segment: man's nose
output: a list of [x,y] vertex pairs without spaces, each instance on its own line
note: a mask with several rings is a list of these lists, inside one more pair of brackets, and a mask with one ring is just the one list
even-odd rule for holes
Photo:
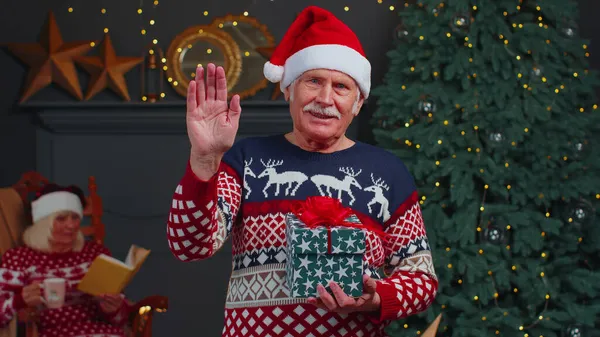
[[329,106],[333,105],[333,96],[332,98],[333,91],[331,86],[329,85],[324,85],[319,92],[319,93],[316,98],[316,102],[322,105]]

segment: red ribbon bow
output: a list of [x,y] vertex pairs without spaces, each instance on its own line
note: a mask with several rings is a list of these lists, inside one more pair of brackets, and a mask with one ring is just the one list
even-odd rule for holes
[[304,223],[307,228],[315,228],[321,226],[327,227],[327,252],[331,255],[331,228],[336,227],[347,227],[370,230],[379,236],[384,241],[387,234],[380,229],[372,226],[367,226],[361,223],[356,223],[347,220],[354,213],[351,209],[343,206],[339,200],[334,198],[322,196],[312,196],[303,201],[292,204],[292,212]]

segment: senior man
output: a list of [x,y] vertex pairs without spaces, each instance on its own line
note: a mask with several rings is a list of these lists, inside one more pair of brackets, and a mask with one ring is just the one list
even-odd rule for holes
[[[290,108],[294,128],[287,134],[247,138],[234,143],[241,111],[239,96],[234,95],[229,103],[224,69],[209,63],[206,70],[199,66],[195,79],[190,82],[187,98],[187,127],[191,150],[186,170],[174,193],[167,231],[170,249],[179,260],[187,262],[207,259],[217,252],[228,238],[233,239],[233,267],[225,307],[223,337],[256,336],[386,336],[384,329],[391,321],[421,312],[433,302],[438,286],[415,185],[407,168],[397,157],[379,148],[350,139],[344,134],[370,92],[371,66],[356,35],[343,23],[326,10],[311,5],[299,14],[264,67],[265,78],[279,83]],[[329,284],[330,294],[321,284],[317,287],[315,297],[301,298],[292,297],[286,284],[285,251],[285,216],[293,207],[293,202],[315,196],[333,196],[353,212],[367,228],[378,228],[385,238],[367,230],[362,297],[349,297],[336,282]],[[385,270],[380,278],[378,270]]]

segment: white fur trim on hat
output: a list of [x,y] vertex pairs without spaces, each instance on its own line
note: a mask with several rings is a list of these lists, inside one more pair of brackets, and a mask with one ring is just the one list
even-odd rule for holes
[[270,62],[266,62],[264,66],[263,72],[265,77],[272,83],[276,83],[281,81],[284,70],[285,69],[281,66],[275,65]]
[[328,44],[324,45],[314,45],[303,49],[290,56],[286,61],[284,67],[283,78],[281,82],[281,91],[285,90],[293,81],[303,73],[309,70],[318,69],[327,69],[340,71],[352,77],[357,83],[365,99],[369,96],[371,81],[371,67],[370,63],[365,57],[355,50],[343,45]]
[[53,213],[60,211],[72,211],[76,213],[81,217],[83,216],[83,208],[79,197],[75,194],[65,191],[56,191],[44,195],[32,202],[32,217],[34,223],[43,218]]

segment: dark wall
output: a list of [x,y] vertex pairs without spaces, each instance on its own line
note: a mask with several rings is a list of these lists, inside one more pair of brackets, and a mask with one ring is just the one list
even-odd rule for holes
[[[103,218],[107,231],[106,244],[116,257],[124,258],[130,244],[134,243],[152,249],[151,255],[126,292],[134,301],[155,293],[170,297],[170,311],[157,316],[154,322],[155,336],[219,336],[223,325],[223,308],[231,266],[231,250],[229,242],[215,257],[200,263],[181,263],[170,254],[166,240],[165,229],[172,193],[183,173],[189,152],[189,146],[185,128],[185,101],[165,82],[166,101],[158,105],[139,103],[140,72],[137,67],[126,75],[133,103],[124,104],[110,91],[101,92],[89,102],[78,102],[63,90],[54,86],[42,90],[29,101],[26,107],[18,105],[27,68],[7,53],[0,52],[0,176],[0,186],[11,185],[25,170],[36,170],[57,183],[86,185],[88,175],[95,175],[106,213]],[[280,40],[297,13],[310,4],[316,4],[334,12],[356,31],[373,66],[373,81],[376,86],[386,67],[385,53],[390,44],[397,13],[390,12],[387,5],[356,0],[302,1],[267,0],[241,1],[161,1],[155,11],[150,0],[144,1],[142,20],[137,13],[139,1],[57,2],[8,0],[0,14],[0,43],[36,41],[48,11],[53,10],[65,41],[102,40],[104,27],[108,27],[115,48],[119,56],[140,56],[143,47],[156,37],[165,52],[174,37],[190,25],[207,24],[215,17],[247,11],[268,26],[276,41]],[[285,101],[268,102],[273,85],[244,102],[239,137],[287,132],[291,125]],[[369,120],[362,117],[353,124],[350,134],[354,138],[365,129],[358,127]],[[145,38],[140,34],[141,22],[156,20]],[[87,88],[88,75],[81,69],[80,79],[83,92]],[[106,8],[107,14],[101,15],[101,8]],[[69,5],[73,6],[73,13],[67,11]],[[351,11],[343,11],[347,4]]]
[[[229,243],[212,259],[198,263],[180,263],[173,258],[168,250],[165,234],[165,222],[172,193],[184,170],[189,148],[184,121],[184,100],[165,84],[167,104],[157,106],[138,103],[124,104],[111,92],[106,90],[87,103],[78,103],[61,89],[46,88],[33,97],[27,109],[16,109],[27,68],[5,52],[0,53],[0,187],[14,183],[23,171],[35,169],[58,183],[74,183],[85,186],[89,175],[95,175],[106,211],[104,218],[108,234],[106,243],[116,256],[124,257],[130,244],[135,243],[152,249],[152,254],[127,291],[134,300],[153,294],[168,295],[172,308],[165,314],[160,314],[155,321],[156,336],[219,336],[222,326],[222,312],[227,283],[231,268]],[[74,13],[67,12],[68,2],[4,0],[0,16],[0,43],[35,41],[49,9],[54,11],[64,39],[68,41],[102,39],[104,27],[108,27],[119,56],[139,56],[143,46],[156,37],[161,47],[166,50],[171,40],[188,26],[209,23],[214,17],[246,11],[268,26],[278,42],[298,12],[308,4],[317,4],[334,12],[356,31],[373,66],[373,86],[378,85],[387,67],[386,51],[391,47],[392,32],[397,22],[396,13],[389,11],[390,0],[379,4],[375,1],[351,0],[287,1],[283,0],[161,1],[155,11],[150,0],[143,1],[143,16],[136,14],[139,2],[109,0],[89,2],[73,2]],[[274,87],[270,86],[244,103],[240,137],[287,131],[290,126],[286,104],[266,101]],[[594,38],[600,26],[594,15],[600,10],[600,3],[594,0],[581,0],[581,35]],[[351,137],[371,141],[368,120],[375,103],[372,99],[352,126]],[[139,101],[139,72],[137,68],[127,74],[129,90],[134,101]],[[600,58],[595,55],[596,46],[590,45],[592,68],[600,68]],[[86,89],[88,76],[81,70],[81,86]],[[139,32],[143,23],[150,33],[144,38]],[[151,28],[144,22],[155,19],[157,24]],[[101,14],[101,8],[107,8],[107,16]],[[347,12],[342,8],[347,5],[351,9]],[[207,9],[208,17],[202,14]]]

